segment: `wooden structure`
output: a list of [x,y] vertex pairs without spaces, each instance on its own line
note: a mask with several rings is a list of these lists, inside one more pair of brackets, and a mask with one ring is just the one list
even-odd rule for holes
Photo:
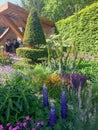
[[[27,19],[29,12],[22,8],[9,2],[6,2],[6,3],[0,6],[0,27],[4,27],[9,28],[8,31],[7,30],[3,37],[0,37],[0,42],[2,41],[5,36],[6,38],[6,36],[10,30],[18,37],[22,40],[23,40],[23,36],[26,24]],[[46,36],[47,36],[54,33],[55,27],[54,22],[51,21],[43,17],[39,17],[41,21],[43,28],[44,31]],[[22,31],[18,28],[21,27],[22,29]]]

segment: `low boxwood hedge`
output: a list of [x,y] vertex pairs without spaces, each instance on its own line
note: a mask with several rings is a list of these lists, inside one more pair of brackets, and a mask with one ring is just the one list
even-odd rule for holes
[[21,57],[26,58],[32,59],[34,61],[38,59],[39,58],[46,58],[48,56],[47,49],[45,48],[35,49],[24,47],[20,48],[19,47],[16,51],[16,54]]

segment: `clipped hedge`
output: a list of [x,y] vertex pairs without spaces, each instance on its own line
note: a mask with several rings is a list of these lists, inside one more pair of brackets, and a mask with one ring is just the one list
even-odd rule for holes
[[98,55],[98,2],[97,2],[89,6],[87,6],[84,10],[83,8],[80,12],[76,13],[72,16],[65,19],[59,21],[55,23],[57,28],[57,30],[65,40],[69,41],[69,43],[71,43],[75,42],[76,45],[78,45],[79,50],[85,53],[89,53],[94,55]]
[[25,47],[21,47],[23,48],[19,48],[16,50],[16,54],[21,57],[26,58],[33,59],[31,60],[35,61],[39,58],[42,58],[47,57],[48,53],[47,55],[47,50],[45,48],[37,49],[33,49]]

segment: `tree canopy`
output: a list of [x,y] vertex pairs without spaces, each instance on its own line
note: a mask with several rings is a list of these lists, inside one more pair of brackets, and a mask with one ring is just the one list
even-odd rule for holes
[[21,0],[22,7],[23,7],[29,10],[33,7],[35,7],[37,10],[38,15],[40,15],[44,16],[49,19],[54,21],[58,21],[59,20],[67,17],[75,13],[76,12],[77,12],[84,8],[88,5],[92,4],[93,2],[98,1],[98,0]]

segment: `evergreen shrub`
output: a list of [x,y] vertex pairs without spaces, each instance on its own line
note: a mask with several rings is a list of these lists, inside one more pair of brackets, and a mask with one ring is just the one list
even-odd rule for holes
[[46,43],[45,38],[45,37],[41,23],[36,11],[34,8],[32,8],[28,17],[25,31],[23,40],[23,44],[29,44],[34,47],[38,46],[36,47],[38,47],[42,44],[45,44]]
[[16,54],[21,57],[26,58],[33,59],[31,60],[35,61],[39,58],[43,58],[47,57],[48,53],[47,55],[47,50],[44,48],[37,49],[33,49],[25,47],[21,47],[23,48],[19,48],[16,50]]

